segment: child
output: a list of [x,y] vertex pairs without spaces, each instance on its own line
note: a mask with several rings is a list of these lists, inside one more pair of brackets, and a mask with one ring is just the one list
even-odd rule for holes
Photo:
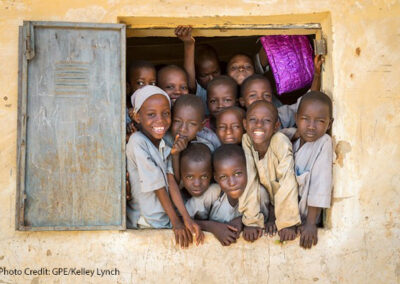
[[196,135],[203,129],[205,122],[205,114],[204,107],[200,98],[193,95],[188,95],[186,96],[182,96],[177,99],[173,108],[172,122],[171,131],[164,138],[166,141],[167,145],[171,147],[173,169],[177,183],[179,184],[180,180],[179,160],[180,154],[187,146],[189,142],[203,143],[209,147],[211,151],[214,151],[214,146],[207,140]]
[[[204,237],[197,224],[195,224],[186,211],[180,193],[173,176],[170,162],[168,158],[170,150],[162,138],[170,126],[171,121],[169,96],[160,88],[153,86],[146,86],[134,92],[134,120],[140,125],[140,131],[136,132],[131,136],[126,148],[127,164],[133,199],[128,202],[127,215],[128,228],[168,228],[172,225],[177,243],[186,248],[192,239],[192,232],[197,236],[197,243],[201,242]],[[184,226],[176,213],[173,205],[175,205],[182,216],[184,221]]]
[[235,81],[231,78],[227,76],[223,75],[215,78],[209,82],[207,89],[208,98],[207,99],[208,107],[211,115],[210,126],[211,129],[215,129],[215,119],[218,113],[222,110],[229,107],[236,105],[237,97],[237,86]]
[[242,84],[245,79],[254,74],[254,65],[252,60],[251,57],[245,54],[236,54],[228,61],[226,74],[233,78],[239,86]]
[[326,132],[330,128],[333,121],[332,114],[332,102],[328,96],[321,92],[312,91],[304,95],[300,103],[296,117],[296,122],[300,138],[294,142],[293,147],[295,162],[295,170],[296,176],[299,186],[299,193],[300,199],[299,206],[302,223],[300,230],[301,234],[300,241],[300,245],[305,248],[310,248],[318,243],[318,234],[316,225],[320,218],[321,208],[330,208],[332,184],[332,164],[333,160],[332,139]]
[[188,195],[186,199],[185,206],[189,215],[193,218],[203,220],[207,220],[213,202],[217,199],[220,192],[216,187],[210,187],[210,183],[212,178],[212,157],[210,149],[205,145],[201,143],[192,143],[183,151],[182,151],[180,160],[181,168],[180,172],[182,180],[183,188],[182,193]]
[[138,89],[146,85],[151,85],[156,86],[156,70],[153,64],[149,62],[141,60],[133,61],[128,68],[127,77],[126,91],[127,99],[126,106],[127,104],[126,120],[127,128],[126,126],[127,132],[127,142],[131,134],[137,130],[129,115],[128,109],[132,108],[131,99],[131,95]]
[[[246,159],[243,150],[240,146],[232,144],[226,144],[218,148],[214,153],[213,159],[214,173],[214,178],[219,185],[212,185],[208,190],[217,191],[218,198],[213,202],[209,215],[209,220],[205,221],[197,220],[203,230],[212,232],[219,241],[225,246],[234,243],[239,236],[243,227],[241,221],[241,215],[238,209],[238,200],[242,195],[246,187],[247,182]],[[263,213],[268,214],[267,209],[267,202],[268,204],[267,194],[263,194],[258,200],[259,204]],[[256,237],[251,229],[253,228],[244,227],[244,239],[254,241]],[[261,234],[261,232],[256,233]]]
[[188,76],[186,72],[181,67],[174,65],[168,65],[159,70],[158,75],[157,81],[159,87],[165,91],[169,96],[171,100],[172,105],[175,103],[176,99],[182,95],[186,95],[189,94],[188,83]]
[[204,44],[198,46],[195,53],[195,40],[191,34],[192,28],[189,26],[178,26],[175,30],[175,35],[184,42],[184,67],[188,74],[189,89],[194,93],[201,98],[206,107],[206,114],[209,114],[207,107],[207,91],[206,91],[208,82],[221,74],[218,57],[216,51],[211,46]]
[[273,95],[271,84],[267,78],[262,75],[258,74],[253,74],[244,80],[240,90],[240,94],[239,103],[243,108],[247,109],[252,102],[259,100],[264,100],[272,103],[272,93]]
[[243,121],[245,114],[244,110],[236,106],[232,106],[223,110],[218,113],[216,120],[216,133],[218,137],[222,144],[236,144],[241,145],[242,136],[244,132]]
[[[296,180],[294,172],[294,164],[292,152],[292,146],[288,138],[283,134],[277,131],[279,127],[278,114],[276,109],[272,104],[262,100],[252,103],[248,108],[244,125],[247,133],[243,135],[242,141],[242,145],[246,154],[246,161],[248,165],[249,179],[244,196],[240,201],[240,212],[243,212],[243,224],[260,228],[264,226],[262,213],[261,215],[259,211],[259,206],[257,202],[257,196],[260,184],[267,189],[273,210],[275,214],[270,213],[269,224],[266,230],[273,233],[275,229],[273,224],[276,224],[281,241],[293,240],[296,236],[295,226],[300,223],[300,219],[298,205],[298,192]],[[274,214],[276,217],[275,223],[273,222]]]
[[[254,74],[246,79],[243,83],[241,87],[241,96],[239,100],[241,106],[247,108],[252,103],[257,100],[264,100],[268,102],[272,102],[276,106],[278,110],[279,120],[282,128],[294,127],[295,123],[295,115],[297,111],[298,106],[301,100],[301,96],[295,104],[289,105],[284,105],[278,104],[276,99],[272,92],[272,87],[270,82],[267,78],[262,75]],[[317,55],[314,60],[314,78],[312,83],[311,90],[319,91],[320,85],[320,75],[322,63],[324,62],[324,58],[319,55]]]

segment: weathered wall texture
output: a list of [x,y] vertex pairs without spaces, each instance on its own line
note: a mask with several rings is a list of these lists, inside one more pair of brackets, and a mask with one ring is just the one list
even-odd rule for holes
[[[252,283],[258,282],[287,283],[331,282],[336,283],[400,283],[400,151],[399,147],[400,127],[400,63],[400,2],[395,0],[345,1],[289,0],[285,1],[267,0],[228,0],[217,6],[218,1],[175,1],[163,0],[133,1],[101,0],[79,1],[75,0],[63,1],[1,0],[0,5],[0,178],[0,267],[21,269],[25,268],[84,267],[88,269],[117,267],[122,273],[118,276],[96,277],[78,276],[72,277],[40,276],[0,276],[1,283],[18,283],[117,282],[121,283],[145,281],[150,282],[219,282]],[[231,15],[244,17],[295,14],[309,14],[328,12],[328,17],[323,24],[324,34],[328,37],[329,49],[325,75],[324,90],[333,97],[335,120],[333,130],[338,158],[335,165],[335,197],[333,207],[329,212],[329,229],[320,232],[318,246],[309,251],[301,250],[296,242],[281,246],[265,238],[251,245],[242,240],[232,247],[224,248],[209,234],[204,246],[181,250],[173,245],[171,231],[82,232],[18,232],[14,230],[16,178],[17,86],[18,26],[25,20],[81,21],[116,23],[118,16],[154,16],[177,17]]]

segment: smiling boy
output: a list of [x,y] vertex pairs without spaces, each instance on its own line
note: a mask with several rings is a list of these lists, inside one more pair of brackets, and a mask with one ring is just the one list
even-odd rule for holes
[[[298,190],[294,170],[294,164],[292,150],[292,146],[288,138],[282,133],[276,132],[279,128],[278,114],[275,106],[265,101],[257,101],[249,106],[244,124],[247,133],[243,135],[242,144],[244,150],[246,154],[246,160],[248,165],[249,179],[244,197],[240,199],[240,211],[243,212],[243,223],[248,226],[263,228],[264,224],[264,220],[259,208],[259,204],[257,196],[260,189],[260,183],[267,190],[273,207],[274,214],[270,214],[270,218],[276,218],[275,222],[268,221],[272,224],[276,225],[281,241],[293,240],[296,236],[296,231],[295,226],[300,223],[300,219],[298,205]],[[267,228],[268,232],[273,231],[273,228]]]

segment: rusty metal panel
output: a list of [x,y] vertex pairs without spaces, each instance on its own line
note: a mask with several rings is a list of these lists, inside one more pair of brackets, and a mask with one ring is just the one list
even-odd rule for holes
[[125,47],[125,26],[120,24],[100,24],[45,22],[24,22],[20,44],[20,79],[18,131],[18,167],[19,179],[17,183],[17,230],[82,230],[125,229]]

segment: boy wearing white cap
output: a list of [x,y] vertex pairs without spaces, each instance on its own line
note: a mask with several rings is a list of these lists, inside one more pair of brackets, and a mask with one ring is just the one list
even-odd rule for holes
[[[139,125],[140,131],[134,133],[130,138],[126,148],[127,168],[132,189],[132,200],[128,202],[127,213],[127,228],[170,228],[174,230],[176,242],[186,248],[192,240],[192,232],[195,236],[197,244],[205,238],[199,226],[191,219],[186,210],[173,174],[170,154],[171,148],[166,145],[163,138],[171,123],[171,103],[168,94],[158,87],[149,85],[137,90],[131,98],[134,109],[134,119]],[[184,225],[174,210],[174,204],[183,218]]]

